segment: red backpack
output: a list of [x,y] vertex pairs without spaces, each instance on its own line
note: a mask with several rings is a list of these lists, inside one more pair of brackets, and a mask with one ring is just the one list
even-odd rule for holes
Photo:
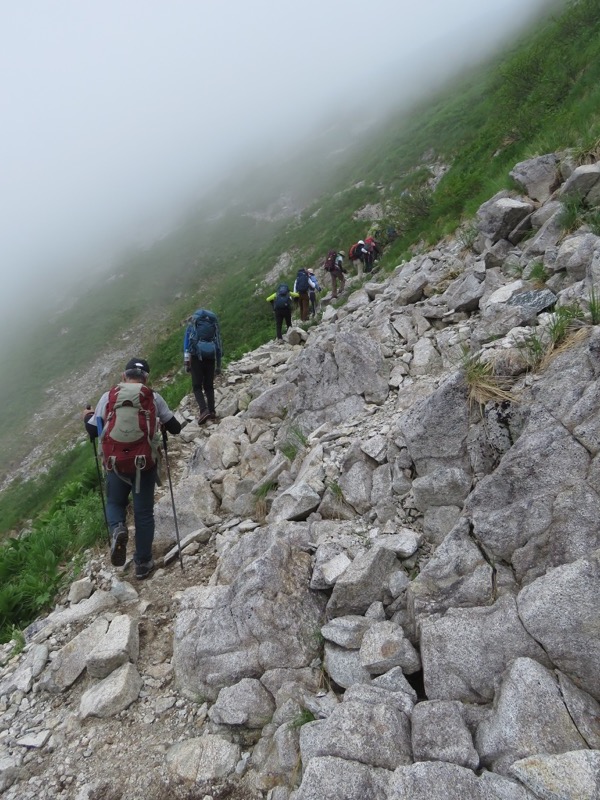
[[350,246],[348,253],[348,257],[350,260],[354,260],[358,258],[358,255],[357,251],[359,247],[360,246],[356,243]]
[[139,474],[153,468],[157,460],[157,446],[155,439],[157,428],[156,408],[153,391],[142,383],[120,383],[109,391],[106,409],[106,421],[100,439],[104,464],[107,470],[114,470],[117,474],[131,477],[136,474],[136,491],[139,490]]

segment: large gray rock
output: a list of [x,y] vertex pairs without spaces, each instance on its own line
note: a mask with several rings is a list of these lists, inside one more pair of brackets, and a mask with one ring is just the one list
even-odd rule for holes
[[468,472],[470,468],[467,446],[470,415],[467,388],[461,375],[457,373],[447,380],[431,395],[415,405],[402,416],[399,427],[419,476],[423,476],[439,467],[456,467]]
[[[423,337],[416,342],[413,348],[413,358],[410,364],[410,374],[413,376],[434,375],[440,372],[443,366],[441,356],[431,339],[427,337]],[[457,296],[455,302],[458,304],[466,304],[465,296]]]
[[366,402],[384,403],[389,393],[388,378],[389,369],[378,344],[367,332],[349,328],[342,336],[335,337],[329,344],[320,339],[318,343],[308,344],[295,363],[298,371],[295,395],[292,410],[297,413],[332,408],[331,420],[336,421],[335,407],[341,400],[355,396],[362,396]]
[[456,468],[446,468],[440,467],[425,475],[414,480],[412,486],[415,503],[418,509],[422,511],[435,506],[456,506],[460,507],[471,489],[472,477],[463,470]]
[[[174,502],[176,510],[179,533],[181,537],[202,527],[207,516],[215,514],[219,506],[218,500],[212,491],[210,483],[204,473],[195,473],[182,477],[173,488]],[[177,538],[174,521],[172,500],[168,491],[155,505],[155,516],[156,532],[154,542],[154,550],[155,556],[167,552],[176,542]]]
[[276,781],[281,784],[271,790],[268,795],[271,800],[289,800],[289,789],[284,785],[293,781],[300,762],[299,737],[299,731],[287,721],[280,725],[272,736],[263,736],[253,749],[250,762],[254,771],[253,782],[257,787],[266,791],[270,789]]
[[332,587],[350,564],[351,560],[339,545],[325,544],[318,547],[315,556],[315,561],[310,585],[312,589],[324,590]]
[[479,764],[479,756],[473,745],[472,737],[464,718],[461,704],[453,701],[432,701],[417,703],[411,714],[413,756],[415,761],[444,761],[475,770]]
[[541,226],[538,231],[531,239],[527,241],[525,249],[525,255],[529,258],[537,256],[544,256],[548,249],[557,245],[564,233],[561,219],[563,207],[561,202],[556,208],[556,211],[549,216]]
[[528,424],[518,441],[504,456],[493,474],[482,479],[466,501],[464,512],[472,519],[473,533],[493,559],[499,559],[513,566],[518,580],[529,581],[556,565],[574,560],[600,545],[600,529],[597,524],[600,513],[600,497],[586,483],[591,458],[587,449],[578,443],[556,416],[539,407],[531,412]]
[[480,231],[494,243],[502,239],[507,239],[512,230],[526,217],[533,212],[534,208],[533,204],[527,201],[510,197],[507,192],[501,192],[481,205],[477,212],[477,224]]
[[365,633],[373,623],[368,618],[358,615],[348,615],[334,618],[321,628],[321,633],[326,641],[330,641],[338,646],[349,649],[359,649]]
[[582,280],[586,277],[587,271],[592,262],[593,255],[600,243],[600,238],[594,234],[588,233],[586,234],[574,235],[564,240],[560,245],[554,265],[554,271],[565,270],[571,279],[574,281]]
[[401,627],[390,620],[385,620],[371,625],[364,635],[362,641],[359,654],[361,663],[370,674],[377,675],[382,674],[397,666],[401,667],[405,674],[411,674],[421,669],[421,662],[419,655],[405,635]]
[[478,725],[475,742],[483,765],[499,773],[508,774],[511,765],[517,760],[540,753],[555,754],[586,748],[585,743],[574,724],[565,706],[555,678],[550,671],[535,661],[525,658],[517,658],[505,673],[501,687],[495,700],[493,714]]
[[88,656],[90,652],[98,642],[105,634],[108,628],[108,622],[104,619],[98,619],[91,625],[83,630],[62,648],[58,652],[51,665],[47,676],[42,679],[42,685],[50,691],[61,691],[71,686],[85,669]]
[[509,772],[542,800],[597,800],[600,796],[600,752],[596,751],[581,750],[557,755],[538,754],[515,762]]
[[371,674],[362,666],[358,650],[349,650],[326,641],[324,647],[323,665],[325,670],[329,676],[335,683],[344,688],[349,688],[355,684],[370,683],[371,679]]
[[363,461],[357,461],[339,477],[339,485],[346,503],[350,505],[358,513],[363,515],[371,506],[372,481],[373,471],[372,467]]
[[586,164],[579,166],[574,170],[561,187],[559,194],[560,197],[585,197],[596,185],[600,179],[600,164]]
[[511,661],[518,656],[526,656],[550,665],[544,651],[524,628],[518,616],[514,597],[506,596],[501,598],[492,606],[467,609],[450,609],[442,618],[423,621],[421,627],[421,653],[426,694],[429,699],[449,699],[475,703],[484,703],[492,700],[497,679]]
[[284,541],[275,541],[265,552],[247,565],[228,586],[190,589],[182,596],[182,607],[175,621],[173,660],[177,682],[182,692],[192,697],[203,696],[214,699],[221,688],[236,683],[245,677],[258,678],[267,670],[283,665],[296,668],[307,666],[318,653],[318,644],[314,634],[324,621],[324,598],[309,589],[310,569],[310,556],[292,547]]
[[256,398],[250,403],[246,412],[247,416],[260,419],[285,418],[292,403],[296,388],[292,383],[286,382],[282,382],[268,389]]
[[513,295],[507,302],[507,306],[515,306],[525,309],[528,320],[534,319],[539,313],[550,308],[556,304],[558,298],[553,292],[547,289],[525,291]]
[[471,312],[476,310],[479,306],[479,302],[484,293],[484,284],[472,271],[464,274],[451,283],[447,290],[443,293],[442,298],[447,304],[449,309],[453,311],[462,311]]
[[519,614],[526,629],[544,648],[553,663],[580,687],[600,700],[600,618],[598,612],[600,605],[600,550],[589,557],[550,571],[523,589],[519,594],[517,602]]
[[403,712],[384,704],[367,704],[352,701],[339,704],[327,719],[306,724],[301,728],[300,746],[303,765],[307,764],[314,757],[333,756],[359,762],[370,766],[392,769],[402,764],[411,764],[412,754],[410,739],[410,725],[407,717]]
[[33,636],[33,641],[44,640],[53,632],[71,624],[80,622],[114,608],[117,604],[116,598],[106,591],[98,589],[90,597],[69,608],[52,612],[44,621],[45,623],[38,633]]
[[[0,697],[4,695],[10,695],[14,692],[21,692],[26,695],[32,688],[34,679],[41,674],[48,660],[49,652],[48,646],[44,644],[30,644],[25,654],[19,660],[14,670],[5,675],[0,682]],[[43,688],[66,688],[62,683],[49,687],[47,679],[42,681]],[[69,686],[81,671],[81,664],[79,663],[78,671],[74,670],[75,677],[69,680]],[[60,651],[55,661],[61,662],[61,653],[64,658],[64,651]],[[85,646],[80,642],[80,653],[85,652]],[[90,634],[88,641],[94,640]]]
[[0,756],[0,792],[4,792],[19,778],[20,772],[20,768],[22,760],[22,756],[14,754],[16,755],[4,755]]
[[301,521],[306,519],[312,512],[318,508],[321,500],[320,496],[308,483],[302,482],[293,485],[288,489],[278,494],[273,501],[270,512],[267,516],[267,522],[274,523],[284,521]]
[[519,183],[529,198],[543,203],[549,198],[559,179],[558,174],[558,168],[559,158],[554,154],[546,154],[517,163],[509,173],[512,178]]
[[126,708],[137,699],[142,685],[142,680],[135,666],[129,662],[124,664],[101,681],[90,688],[82,695],[80,703],[79,716],[83,719],[91,716],[105,718],[114,716]]
[[557,675],[564,702],[576,726],[590,748],[600,750],[600,703],[588,694],[580,689],[564,674],[558,671]]
[[329,619],[350,614],[363,614],[373,602],[382,600],[386,595],[389,576],[397,570],[399,564],[394,553],[383,548],[371,548],[356,557],[337,581],[327,604],[327,615]]
[[275,544],[285,544],[296,548],[307,549],[310,540],[309,527],[306,523],[284,522],[271,525],[258,527],[245,533],[221,556],[218,569],[218,575],[219,583],[232,583],[244,569],[257,559],[262,557]]
[[170,747],[166,755],[166,762],[170,772],[180,780],[193,784],[222,779],[233,773],[241,755],[241,749],[239,745],[230,742],[216,735],[208,735],[179,742]]
[[437,548],[434,554],[407,589],[409,606],[416,628],[432,614],[444,612],[452,607],[463,607],[480,606],[494,602],[493,569],[469,534],[468,522],[463,517]]
[[334,757],[317,757],[311,759],[303,774],[302,782],[297,792],[293,794],[291,800],[351,800],[382,800],[387,797],[387,786],[391,773],[387,770],[375,769],[358,762]]
[[136,663],[139,652],[139,634],[137,621],[126,615],[118,615],[111,622],[107,632],[92,648],[86,659],[87,670],[90,675],[97,678],[103,678],[123,664],[130,661]]
[[275,710],[275,703],[273,697],[257,679],[245,678],[235,685],[221,689],[216,702],[210,709],[209,714],[210,719],[218,724],[223,724],[233,726],[243,726],[247,728],[261,728],[270,721]]
[[484,772],[479,776],[470,770],[453,764],[438,762],[420,762],[408,767],[399,767],[394,772],[389,785],[387,800],[536,800],[521,785],[500,776]]
[[373,684],[355,684],[348,688],[344,695],[343,702],[356,702],[369,705],[386,705],[391,706],[402,712],[410,718],[417,699],[415,691],[404,677],[400,668],[394,668],[402,678],[403,684],[395,678],[393,682],[393,687],[386,688]]

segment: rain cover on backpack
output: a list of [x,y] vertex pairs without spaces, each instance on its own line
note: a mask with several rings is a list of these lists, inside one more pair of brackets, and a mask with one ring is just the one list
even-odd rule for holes
[[217,333],[217,316],[212,312],[205,309],[199,309],[193,314],[191,319],[188,345],[190,352],[201,360],[204,358],[211,359],[215,359],[217,355],[217,347],[216,343]]
[[283,310],[291,308],[291,298],[288,285],[286,284],[280,284],[277,290],[277,293],[273,304],[275,309],[279,310]]
[[[152,468],[157,462],[157,446],[155,440],[157,429],[156,409],[153,391],[142,383],[121,383],[110,390],[106,408],[106,421],[100,439],[104,464],[107,470],[130,477]],[[139,478],[135,483],[139,485]]]

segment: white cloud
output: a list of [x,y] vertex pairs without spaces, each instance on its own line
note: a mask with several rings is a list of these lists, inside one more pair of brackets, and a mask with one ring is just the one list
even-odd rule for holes
[[434,73],[440,80],[472,58],[483,54],[525,22],[534,11],[553,6],[552,0],[498,0],[484,6],[480,0],[370,0],[151,0],[26,0],[4,4],[0,12],[0,149],[0,238],[5,306],[17,299],[25,285],[48,271],[48,262],[77,245],[121,229],[161,202],[166,206],[199,182],[225,171],[232,159],[261,145],[265,148],[304,135],[327,109],[354,102],[366,108],[371,90],[393,75],[393,103],[417,91]]

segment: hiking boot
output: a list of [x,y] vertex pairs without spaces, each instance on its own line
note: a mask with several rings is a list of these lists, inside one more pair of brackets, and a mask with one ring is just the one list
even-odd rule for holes
[[155,564],[152,558],[150,561],[146,562],[136,563],[135,568],[135,577],[140,580],[148,577],[155,568]]
[[119,523],[112,529],[111,544],[111,565],[120,567],[124,565],[126,560],[126,547],[128,540],[128,532],[124,523]]
[[198,423],[199,425],[203,425],[210,417],[210,412],[207,410],[205,410],[200,413],[200,415],[198,419]]
[[220,420],[219,419],[215,412],[210,412],[209,419],[209,421],[213,422],[217,422]]

